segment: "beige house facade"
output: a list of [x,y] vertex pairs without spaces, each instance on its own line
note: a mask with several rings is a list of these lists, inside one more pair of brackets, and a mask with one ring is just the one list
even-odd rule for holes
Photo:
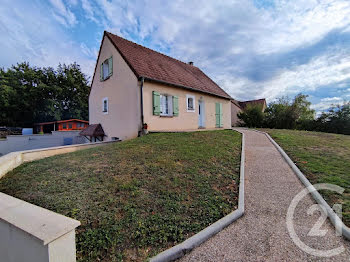
[[110,140],[119,139],[124,140],[134,138],[147,131],[181,131],[203,129],[231,129],[231,97],[217,85],[199,69],[192,64],[187,64],[136,44],[112,34],[105,32],[101,45],[94,73],[89,100],[89,116],[90,124],[101,124],[105,134],[104,140]]

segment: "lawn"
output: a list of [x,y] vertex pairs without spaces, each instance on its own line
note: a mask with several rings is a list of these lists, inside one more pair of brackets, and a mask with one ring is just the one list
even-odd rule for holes
[[237,208],[240,159],[241,134],[229,130],[188,133],[166,133],[152,134],[131,140],[44,159],[21,165],[0,180],[0,191],[37,205],[81,221],[81,225],[77,230],[77,261],[142,261],[186,239],[229,213]]
[[334,204],[342,204],[343,214],[343,222],[350,227],[350,136],[326,133],[305,131],[285,130],[263,130],[268,132],[273,139],[279,144],[292,159],[309,180],[312,184],[321,183],[328,183],[337,185],[346,189],[342,195],[337,194],[330,191],[321,191],[320,193],[331,206]]

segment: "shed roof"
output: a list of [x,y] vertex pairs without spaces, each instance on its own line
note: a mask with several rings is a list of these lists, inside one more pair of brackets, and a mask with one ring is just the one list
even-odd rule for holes
[[103,129],[101,125],[102,124],[94,124],[90,125],[86,128],[80,132],[80,135],[85,136],[96,137],[105,136],[104,130]]

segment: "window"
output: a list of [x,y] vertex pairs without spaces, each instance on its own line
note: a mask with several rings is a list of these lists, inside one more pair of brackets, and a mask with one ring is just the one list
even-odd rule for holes
[[72,123],[69,123],[68,125],[69,129],[72,129]]
[[154,91],[152,92],[153,108],[153,115],[162,116],[177,116],[179,115],[178,96],[174,96],[163,94],[158,93],[160,92]]
[[108,114],[108,98],[104,98],[102,104],[102,111],[104,114]]
[[160,95],[160,115],[165,116],[172,116],[173,114],[172,97],[173,96],[167,95]]
[[100,81],[102,81],[106,80],[112,75],[113,71],[113,60],[111,56],[110,58],[106,59],[102,64],[101,62],[100,75]]
[[62,127],[63,129],[67,129],[67,124],[65,123],[63,123]]
[[188,112],[195,112],[195,96],[191,95],[186,95],[187,113]]

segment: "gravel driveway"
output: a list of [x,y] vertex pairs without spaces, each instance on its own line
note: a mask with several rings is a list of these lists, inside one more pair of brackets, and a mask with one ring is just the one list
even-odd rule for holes
[[307,210],[316,202],[308,195],[300,201],[294,214],[294,227],[297,234],[304,243],[311,248],[321,250],[328,250],[343,246],[345,250],[338,255],[326,258],[321,258],[302,251],[293,241],[289,235],[286,223],[287,210],[292,200],[304,187],[291,169],[265,135],[257,132],[242,129],[246,136],[245,189],[245,215],[227,228],[182,258],[181,261],[350,261],[350,243],[341,237],[335,235],[335,231],[328,218],[321,228],[326,230],[326,236],[307,236],[310,230],[320,218],[320,211],[308,214]]

